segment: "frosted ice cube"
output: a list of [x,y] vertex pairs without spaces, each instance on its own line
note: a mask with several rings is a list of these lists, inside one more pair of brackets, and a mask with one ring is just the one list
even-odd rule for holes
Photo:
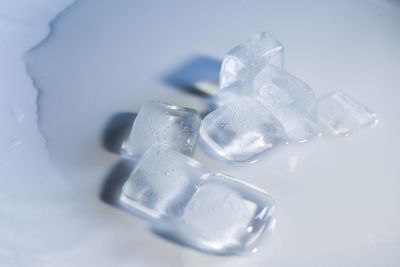
[[253,82],[252,92],[252,96],[271,112],[280,122],[283,126],[290,141],[302,142],[307,140],[312,137],[320,134],[317,117],[317,105],[314,92],[309,86],[299,79],[284,71],[269,64],[257,74]]
[[198,139],[198,133],[201,122],[198,112],[193,109],[154,101],[150,101],[142,106],[134,122],[129,138],[123,145],[123,153],[127,154],[134,157],[140,158],[147,149],[153,144],[160,143],[167,145],[187,155],[191,155],[193,152]]
[[148,149],[139,162],[124,185],[121,196],[121,202],[134,211],[151,219],[174,217],[181,215],[183,209],[203,179],[203,176],[208,173],[201,165],[200,163],[164,145],[154,145]]
[[365,127],[374,126],[377,122],[376,115],[366,107],[360,104],[342,92],[337,92],[321,99],[318,104],[319,112],[319,119],[333,135],[348,135],[357,130]]
[[239,254],[246,250],[252,248],[265,230],[273,225],[273,215],[275,208],[274,200],[271,197],[261,190],[230,177],[220,174],[210,174],[203,185],[198,188],[186,206],[180,218],[172,221],[168,224],[161,226],[162,232],[181,242],[205,251],[220,254]]
[[[243,95],[249,90],[252,81],[259,71],[267,65],[270,64],[283,68],[284,53],[282,44],[270,34],[266,32],[262,32],[252,36],[249,40],[235,47],[226,54],[223,60],[219,76],[220,90],[219,101],[221,105],[227,103],[231,96],[233,100],[238,94]],[[232,94],[231,90],[236,91],[236,94]]]
[[283,128],[279,121],[258,102],[248,97],[244,97],[239,101],[228,103],[218,108],[209,114],[203,119],[200,130],[200,134],[204,142],[216,153],[222,157],[234,161],[245,161],[255,157],[261,153],[286,140],[286,136]]

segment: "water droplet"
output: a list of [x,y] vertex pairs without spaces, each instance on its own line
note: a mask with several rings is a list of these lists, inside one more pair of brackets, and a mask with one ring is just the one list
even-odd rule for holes
[[15,149],[21,145],[22,144],[22,140],[17,138],[14,139],[13,139],[9,142],[9,146],[10,148]]

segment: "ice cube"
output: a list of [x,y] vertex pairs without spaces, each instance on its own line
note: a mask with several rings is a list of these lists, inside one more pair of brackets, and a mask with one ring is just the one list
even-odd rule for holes
[[286,136],[283,128],[279,121],[267,110],[260,104],[256,101],[247,97],[245,97],[240,100],[226,104],[218,108],[209,114],[203,119],[200,130],[200,134],[205,144],[214,152],[218,155],[226,159],[234,161],[245,161],[253,158],[263,152],[286,140]]
[[166,224],[159,226],[161,232],[180,242],[204,251],[220,254],[239,254],[249,249],[254,247],[262,234],[266,229],[270,229],[273,224],[273,215],[275,208],[274,200],[271,197],[261,190],[225,175],[219,174],[210,174],[204,183],[196,191],[185,208],[181,217]]
[[220,72],[220,76],[219,80],[221,89],[238,81],[251,80],[259,70],[269,64],[275,65],[283,69],[283,47],[280,42],[267,32],[262,32],[252,36],[249,40],[235,47],[226,54],[223,60]]
[[284,71],[269,64],[259,72],[253,81],[252,96],[257,100],[281,122],[290,141],[301,142],[306,141],[312,137],[320,134],[317,117],[317,105],[314,92],[309,86],[299,79]]
[[200,163],[164,145],[156,144],[149,148],[138,163],[128,179],[124,184],[121,196],[121,201],[125,206],[133,211],[151,219],[159,219],[180,216],[187,203],[203,180],[204,176],[207,172]]
[[247,94],[251,84],[258,72],[267,65],[271,64],[283,69],[284,59],[283,45],[270,34],[266,32],[262,32],[252,36],[251,38],[244,43],[235,47],[226,54],[223,60],[220,72],[219,82],[220,84],[220,91],[218,99],[220,105],[224,104],[232,100],[236,99],[238,95],[243,95]]
[[319,119],[326,128],[334,135],[348,135],[355,131],[365,127],[374,126],[377,122],[376,115],[366,107],[360,104],[342,92],[337,92],[321,99],[318,104],[319,112]]
[[136,117],[129,137],[122,147],[123,153],[133,157],[140,158],[147,149],[152,145],[158,143],[164,144],[187,155],[191,155],[193,152],[198,139],[198,133],[201,122],[198,112],[193,109],[154,101],[150,101],[143,105]]

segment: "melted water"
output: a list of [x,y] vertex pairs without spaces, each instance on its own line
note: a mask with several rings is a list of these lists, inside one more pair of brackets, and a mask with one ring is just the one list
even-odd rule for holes
[[[52,158],[68,185],[73,189],[76,202],[86,207],[87,224],[82,229],[90,229],[95,222],[99,230],[112,234],[100,236],[99,244],[109,244],[109,252],[99,255],[106,262],[120,263],[141,262],[166,265],[217,266],[230,263],[246,266],[265,265],[286,266],[292,264],[307,266],[343,266],[343,261],[367,265],[372,263],[364,255],[390,255],[389,262],[395,258],[389,251],[399,247],[398,213],[392,212],[400,200],[396,191],[398,180],[391,168],[396,165],[396,154],[384,149],[390,143],[383,140],[397,140],[399,128],[388,130],[397,121],[390,106],[396,106],[395,97],[380,101],[380,92],[373,90],[386,82],[385,87],[395,92],[394,84],[399,84],[394,75],[396,61],[387,55],[395,54],[400,37],[394,25],[399,25],[394,12],[374,3],[340,1],[334,4],[312,2],[311,9],[300,3],[219,1],[182,2],[177,5],[159,1],[134,2],[128,1],[81,0],[56,19],[49,37],[26,55],[28,71],[38,90],[39,127],[46,140]],[[355,138],[314,142],[304,145],[286,147],[270,153],[251,166],[229,165],[212,160],[198,149],[195,157],[213,170],[225,172],[266,189],[277,201],[277,227],[272,239],[256,256],[241,258],[217,258],[185,249],[160,239],[146,230],[139,220],[115,208],[115,196],[132,166],[120,160],[115,152],[141,104],[148,100],[159,100],[198,109],[204,114],[210,110],[210,101],[194,85],[216,83],[220,59],[227,50],[252,34],[262,30],[270,31],[285,45],[287,69],[311,85],[320,96],[340,88],[377,111],[383,119],[380,127],[362,133]],[[385,63],[385,72],[375,68],[365,70],[361,78],[357,76],[359,66],[379,66]],[[77,242],[76,247],[91,250],[90,246]],[[388,161],[379,161],[379,154],[387,154]],[[94,234],[84,240],[92,244]],[[365,167],[375,161],[373,169]]]

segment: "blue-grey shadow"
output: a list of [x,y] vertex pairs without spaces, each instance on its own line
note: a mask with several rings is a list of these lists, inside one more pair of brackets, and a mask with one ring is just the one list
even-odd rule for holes
[[138,113],[121,112],[114,115],[107,121],[102,137],[102,144],[105,149],[111,152],[119,154],[123,143],[128,137],[132,128],[133,123]]
[[201,55],[197,55],[187,60],[176,68],[162,77],[162,80],[169,85],[176,88],[188,93],[192,94],[196,96],[205,97],[209,96],[204,90],[200,90],[197,85],[201,82],[206,82],[217,86],[218,82],[219,73],[221,65],[221,61],[215,58],[209,56]]
[[[116,154],[120,154],[123,142],[127,139],[131,130],[134,121],[138,113],[123,112],[112,115],[107,122],[102,137],[102,144],[105,149]],[[121,160],[115,165],[113,167],[106,177],[101,188],[100,199],[104,202],[113,206],[120,207],[119,200],[123,185],[128,178],[135,165],[134,161],[128,158],[121,158]]]
[[122,190],[123,185],[126,181],[134,168],[136,162],[126,159],[121,160],[115,165],[113,167],[106,177],[101,188],[100,199],[104,202],[110,205],[118,208],[122,208],[120,204],[120,197]]

